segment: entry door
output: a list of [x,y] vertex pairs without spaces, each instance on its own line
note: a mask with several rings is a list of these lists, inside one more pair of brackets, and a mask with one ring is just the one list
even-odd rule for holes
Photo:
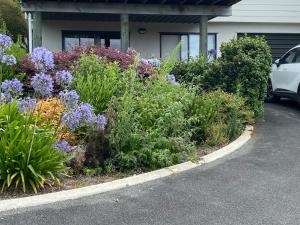
[[273,77],[275,86],[274,89],[280,91],[297,92],[297,90],[299,83],[298,78],[299,80],[300,73],[299,68],[300,60],[298,59],[299,53],[299,47],[298,49],[294,49],[285,54],[280,60],[280,65],[278,66],[275,65],[273,69]]

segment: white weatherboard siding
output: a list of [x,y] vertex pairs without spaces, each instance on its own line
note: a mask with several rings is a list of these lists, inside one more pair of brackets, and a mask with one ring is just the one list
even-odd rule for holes
[[[199,32],[199,28],[198,24],[175,24],[153,23],[130,23],[130,45],[142,54],[143,57],[160,57],[160,32]],[[236,37],[238,33],[300,33],[300,24],[292,23],[279,24],[277,23],[248,23],[226,22],[210,22],[208,28],[209,33],[217,33],[217,43],[218,51],[223,41],[224,43]],[[62,30],[71,30],[100,31],[119,31],[120,27],[119,23],[107,23],[84,21],[44,21],[43,26],[43,45],[56,52],[62,50]],[[138,29],[142,27],[147,29],[146,34],[139,34]]]
[[233,11],[233,16],[229,17],[219,17],[214,19],[213,21],[220,22],[246,22],[269,23],[300,23],[300,0],[283,0],[285,1],[279,0],[243,0],[232,7]]

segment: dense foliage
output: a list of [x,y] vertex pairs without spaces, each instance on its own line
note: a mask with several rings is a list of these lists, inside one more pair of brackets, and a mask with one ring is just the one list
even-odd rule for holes
[[[257,79],[258,73],[249,70],[250,66],[258,64],[255,51],[251,54],[245,51],[247,43],[258,45],[247,39],[238,44],[233,41],[222,48],[225,54],[221,59],[207,62],[203,57],[189,62],[176,62],[179,45],[167,61],[161,62],[156,59],[140,59],[138,54],[131,48],[125,54],[115,49],[92,46],[68,52],[53,53],[44,47],[35,48],[31,54],[25,57],[22,47],[12,42],[11,38],[5,35],[0,35],[1,70],[0,127],[0,183],[4,190],[14,187],[22,186],[24,192],[30,189],[36,191],[59,180],[64,172],[75,174],[96,174],[115,171],[127,172],[132,171],[147,171],[172,165],[196,157],[198,145],[222,145],[231,141],[241,133],[245,125],[253,122],[253,110],[256,114],[257,101],[251,101],[250,96],[258,100],[257,95],[249,95],[262,87],[247,76],[247,71]],[[240,54],[247,63],[235,68],[238,72],[233,71],[230,61],[230,49],[236,55]],[[241,62],[234,58],[236,64]],[[229,93],[216,89],[223,89]],[[262,45],[263,41],[258,40]]]
[[247,37],[243,37],[239,39],[234,39],[227,43],[224,43],[221,48],[221,57],[215,60],[208,62],[200,58],[189,61],[182,62],[178,62],[175,66],[172,72],[177,77],[183,82],[197,86],[199,90],[210,91],[220,89],[230,93],[236,94],[245,98],[247,107],[248,105],[257,117],[263,112],[263,104],[266,94],[268,77],[271,71],[271,56],[269,47],[266,41],[261,37],[251,38]]
[[14,0],[0,0],[0,27],[4,27],[5,25],[5,30],[7,29],[9,35],[11,35],[14,41],[17,41],[19,35],[26,37],[27,33],[27,25],[25,20],[24,15],[21,11],[20,6],[21,5]]

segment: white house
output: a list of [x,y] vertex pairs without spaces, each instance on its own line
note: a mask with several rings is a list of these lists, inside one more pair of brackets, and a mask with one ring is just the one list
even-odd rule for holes
[[[145,57],[152,57],[165,58],[180,41],[181,43],[180,59],[185,59],[199,55],[200,49],[204,52],[211,49],[219,49],[223,42],[247,33],[249,35],[263,34],[270,43],[274,59],[278,57],[291,47],[300,43],[300,0],[294,0],[210,0],[91,0],[87,1],[57,0],[23,0],[23,11],[28,12],[29,18],[33,18],[33,39],[33,46],[43,45],[54,51],[69,50],[78,45],[82,46],[92,44],[107,46],[124,50],[129,46],[134,48]],[[207,43],[203,37],[207,37]]]

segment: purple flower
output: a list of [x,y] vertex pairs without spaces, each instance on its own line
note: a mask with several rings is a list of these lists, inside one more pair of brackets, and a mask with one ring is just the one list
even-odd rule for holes
[[208,52],[210,56],[214,56],[213,57],[217,55],[217,50],[215,49],[210,49],[209,52]]
[[67,153],[71,151],[71,147],[69,143],[68,142],[64,140],[60,140],[60,141],[54,144],[53,147],[56,150]]
[[173,74],[169,74],[168,76],[167,74],[167,79],[170,83],[174,85],[178,85],[179,84],[176,80],[175,76]]
[[16,63],[16,58],[12,55],[10,55],[2,54],[1,61],[2,64],[6,64],[8,66],[15,65]]
[[29,97],[25,97],[27,98],[19,99],[18,98],[17,106],[18,104],[18,108],[20,112],[25,112],[25,113],[33,111],[35,109],[37,101],[35,101],[37,100]]
[[74,110],[70,110],[70,111],[65,112],[62,117],[62,121],[61,124],[66,126],[70,129],[74,131],[75,130],[80,127],[81,117],[81,113],[78,111]]
[[160,60],[156,58],[151,58],[153,59],[148,59],[148,63],[154,67],[157,67],[155,68],[160,67]]
[[3,51],[6,49],[10,49],[10,48],[12,44],[12,40],[9,36],[2,34],[0,34],[0,50]]
[[92,124],[94,120],[95,115],[93,111],[93,109],[91,105],[87,103],[81,103],[78,108],[79,113],[80,111],[81,117],[81,123],[82,125],[86,125],[88,126]]
[[69,129],[74,130],[84,127],[88,127],[92,125],[94,121],[95,115],[94,113],[91,105],[86,103],[81,103],[78,107],[74,108],[71,109],[63,114],[62,119],[62,125],[64,125],[68,127]]
[[104,129],[107,124],[107,119],[103,114],[102,116],[101,114],[97,116],[96,119],[96,128],[99,130],[104,130]]
[[14,79],[10,80],[4,80],[6,81],[2,82],[1,87],[3,93],[6,98],[9,99],[20,96],[21,95],[23,90],[23,86],[21,82],[17,79]]
[[76,91],[72,90],[73,91],[64,90],[59,93],[59,97],[64,106],[64,107],[69,108],[73,108],[77,106],[78,104],[79,97]]
[[66,70],[61,70],[63,71],[58,71],[56,74],[56,80],[57,84],[59,84],[61,86],[65,88],[69,86],[72,82],[73,78],[70,72]]
[[34,49],[32,54],[31,55],[31,59],[33,62],[37,70],[42,72],[46,72],[46,71],[54,68],[54,60],[53,53],[47,49],[42,47],[39,47]]
[[43,73],[39,73],[34,76],[31,81],[31,84],[36,94],[42,97],[46,97],[50,96],[53,90],[53,81],[50,75],[48,74]]
[[143,58],[141,59],[141,63],[146,65],[149,64],[148,60]]

